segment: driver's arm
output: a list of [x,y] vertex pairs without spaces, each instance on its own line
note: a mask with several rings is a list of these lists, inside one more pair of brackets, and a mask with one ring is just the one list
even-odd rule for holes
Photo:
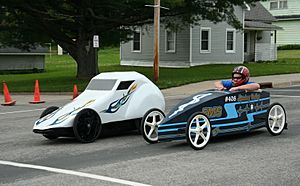
[[216,89],[220,90],[224,90],[227,88],[224,87],[222,82],[220,81],[216,81],[214,84]]
[[232,91],[239,91],[237,90],[251,91],[258,90],[260,87],[261,86],[257,83],[249,83],[251,84],[247,84],[236,87],[233,87],[229,90]]

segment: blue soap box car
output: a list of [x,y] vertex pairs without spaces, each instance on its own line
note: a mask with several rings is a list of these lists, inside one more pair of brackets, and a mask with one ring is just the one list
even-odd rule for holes
[[[146,141],[150,143],[186,139],[187,141],[193,149],[198,150],[203,149],[208,143],[211,138],[216,136],[227,135],[235,133],[248,132],[254,129],[265,127],[274,136],[281,134],[283,130],[287,128],[286,117],[286,113],[284,108],[281,104],[277,103],[270,104],[270,94],[266,91],[242,92],[235,92],[212,90],[208,90],[203,92],[198,93],[187,98],[182,101],[169,112],[164,119],[162,117],[145,119],[144,117],[143,124],[143,136]],[[156,130],[152,130],[154,125],[156,125]]]

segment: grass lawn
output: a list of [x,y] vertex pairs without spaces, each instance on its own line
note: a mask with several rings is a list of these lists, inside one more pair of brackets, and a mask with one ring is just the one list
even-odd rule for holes
[[[34,88],[35,79],[38,79],[40,83],[40,90],[46,92],[72,92],[74,83],[77,84],[79,91],[83,91],[89,81],[85,80],[78,80],[75,78],[76,74],[76,64],[70,56],[66,55],[61,56],[53,55],[46,57],[46,70],[42,73],[20,74],[4,74],[0,75],[0,80],[5,80],[8,84],[10,92],[33,92]],[[206,65],[182,69],[170,68],[160,68],[160,79],[157,84],[161,89],[200,81],[217,79],[230,78],[231,72],[235,64],[225,64],[223,65]],[[278,61],[270,63],[254,63],[244,64],[251,70],[251,76],[258,76],[274,74],[280,74],[300,72],[300,50],[283,50],[278,52]],[[117,71],[136,71],[146,75],[149,79],[153,79],[153,69],[149,67],[141,67],[119,66],[119,48],[106,48],[99,51],[99,66],[100,72]],[[2,83],[1,85],[1,91],[2,89]]]
[[299,60],[300,56],[300,50],[278,50],[278,51],[277,55],[278,59],[296,59],[298,58]]

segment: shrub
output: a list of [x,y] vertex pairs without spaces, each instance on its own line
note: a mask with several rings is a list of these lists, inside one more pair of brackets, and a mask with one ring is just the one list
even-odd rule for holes
[[294,44],[292,45],[286,45],[278,46],[277,49],[280,50],[300,50],[300,45]]

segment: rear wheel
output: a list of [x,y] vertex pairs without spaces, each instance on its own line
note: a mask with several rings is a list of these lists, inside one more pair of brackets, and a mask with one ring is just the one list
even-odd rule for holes
[[284,129],[286,124],[286,113],[284,108],[281,104],[277,103],[272,103],[274,104],[270,105],[268,110],[267,112],[266,125],[268,132],[274,136],[279,135],[280,135]]
[[211,135],[211,125],[209,119],[204,114],[198,113],[196,113],[192,115],[188,121],[187,127],[186,134],[187,141],[193,149],[197,150],[201,150],[202,149],[206,146],[210,139]]
[[144,116],[142,120],[141,127],[141,131],[144,139],[149,143],[153,144],[158,142],[158,126],[162,121],[165,117],[165,115],[161,110],[157,109],[151,109],[153,110],[149,110]]
[[100,118],[96,112],[94,110],[90,109],[82,109],[77,115],[74,120],[74,123],[73,128],[74,134],[78,141],[82,142],[83,143],[88,143],[93,142],[99,137],[102,127]]

